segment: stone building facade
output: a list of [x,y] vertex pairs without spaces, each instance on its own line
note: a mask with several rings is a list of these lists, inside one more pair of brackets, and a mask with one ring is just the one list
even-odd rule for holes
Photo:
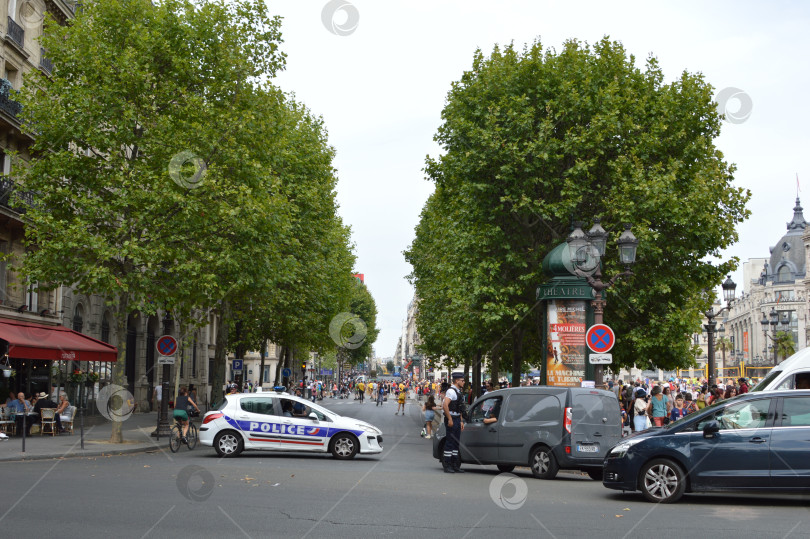
[[[744,281],[742,294],[737,294],[738,298],[723,321],[726,330],[725,334],[732,342],[734,359],[743,360],[747,366],[771,366],[785,358],[775,359],[772,340],[775,331],[786,331],[793,336],[795,350],[806,348],[808,342],[807,257],[810,252],[810,237],[800,201],[797,196],[793,210],[793,217],[787,224],[787,230],[770,250],[770,256],[763,258],[752,258],[743,264]],[[763,317],[770,322],[771,311],[775,313],[779,323],[775,326],[768,324],[766,333],[763,328]]]

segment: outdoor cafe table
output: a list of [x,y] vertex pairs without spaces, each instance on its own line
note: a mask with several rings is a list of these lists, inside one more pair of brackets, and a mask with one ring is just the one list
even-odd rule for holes
[[26,429],[30,429],[31,426],[34,422],[33,418],[39,416],[39,413],[32,411],[30,411],[23,414],[15,412],[11,412],[12,420],[16,421],[16,425],[17,435],[22,436],[23,415],[28,416],[26,419]]

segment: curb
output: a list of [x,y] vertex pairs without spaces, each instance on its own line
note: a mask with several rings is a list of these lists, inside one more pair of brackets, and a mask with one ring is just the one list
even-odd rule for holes
[[5,462],[18,462],[40,460],[56,460],[74,458],[106,456],[116,456],[128,454],[143,453],[151,451],[159,451],[160,448],[153,446],[142,446],[136,447],[117,449],[112,451],[96,449],[74,451],[64,454],[34,454],[28,455],[21,452],[15,455],[9,455],[0,457],[0,463]]

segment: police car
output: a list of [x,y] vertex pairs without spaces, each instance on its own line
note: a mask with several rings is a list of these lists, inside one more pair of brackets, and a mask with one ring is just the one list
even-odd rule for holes
[[371,424],[352,418],[344,417],[302,398],[285,393],[229,394],[217,410],[206,412],[199,430],[199,440],[203,445],[213,446],[220,457],[234,457],[247,450],[330,452],[337,459],[352,459],[357,453],[373,454],[382,452],[382,432]]

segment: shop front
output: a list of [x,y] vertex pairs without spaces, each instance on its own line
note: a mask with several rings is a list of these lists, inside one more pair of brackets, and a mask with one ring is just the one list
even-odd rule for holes
[[65,391],[71,403],[80,406],[88,406],[96,391],[99,380],[110,371],[110,363],[117,360],[117,348],[62,326],[50,326],[2,318],[0,322],[0,350],[4,351],[0,364],[0,389],[3,403],[10,393],[23,393],[27,396],[42,392],[49,394]]

